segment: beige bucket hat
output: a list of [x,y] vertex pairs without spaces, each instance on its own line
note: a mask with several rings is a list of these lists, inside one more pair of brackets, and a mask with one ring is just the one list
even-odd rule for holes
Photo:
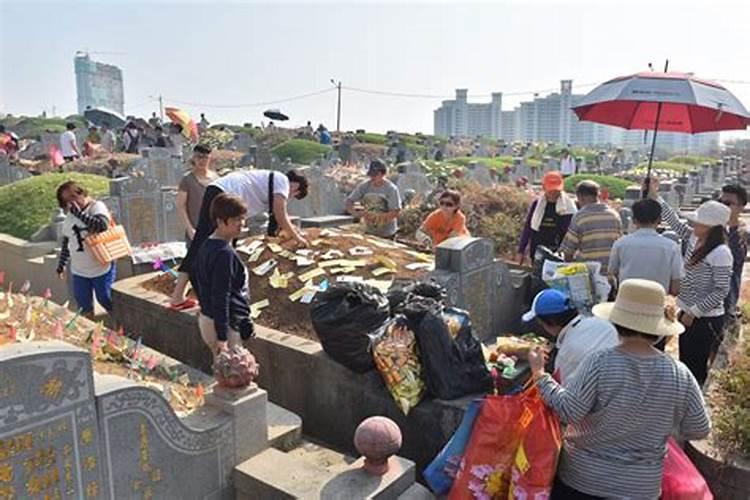
[[668,319],[665,315],[665,289],[659,284],[652,281],[640,279],[629,279],[621,283],[615,302],[599,304],[593,307],[593,314],[614,324],[645,334],[656,336],[677,336],[684,332],[684,326],[678,322]]

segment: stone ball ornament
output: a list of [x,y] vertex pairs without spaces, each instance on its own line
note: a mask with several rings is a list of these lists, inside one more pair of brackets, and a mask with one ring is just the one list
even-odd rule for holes
[[259,371],[259,366],[254,357],[247,349],[239,345],[235,345],[227,350],[221,352],[215,357],[213,365],[214,376],[219,386],[224,388],[233,389],[237,389],[247,387],[258,377]]
[[356,429],[354,437],[354,444],[359,453],[365,457],[364,470],[373,475],[384,475],[389,469],[389,458],[394,455],[400,450],[402,443],[402,434],[400,429],[394,421],[386,417],[380,416],[374,416],[364,420]]

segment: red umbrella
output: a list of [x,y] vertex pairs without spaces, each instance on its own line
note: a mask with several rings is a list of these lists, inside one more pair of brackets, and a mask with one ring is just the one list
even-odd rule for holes
[[580,120],[588,121],[630,129],[654,130],[648,168],[648,180],[650,176],[657,135],[658,131],[692,133],[739,129],[745,129],[750,123],[750,114],[738,99],[720,84],[694,77],[691,73],[666,72],[666,65],[664,73],[646,72],[613,79],[598,86],[583,98],[573,109]]

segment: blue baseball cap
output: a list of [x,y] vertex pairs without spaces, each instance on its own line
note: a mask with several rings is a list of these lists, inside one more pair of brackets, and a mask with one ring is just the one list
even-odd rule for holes
[[523,321],[528,322],[532,321],[538,316],[552,315],[575,309],[566,295],[559,291],[554,289],[547,289],[538,293],[534,299],[530,310],[522,316]]

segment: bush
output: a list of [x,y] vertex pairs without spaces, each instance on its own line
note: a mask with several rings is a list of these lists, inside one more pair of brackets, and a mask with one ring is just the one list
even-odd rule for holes
[[318,159],[322,155],[326,154],[331,150],[330,146],[320,144],[316,142],[302,139],[290,139],[272,148],[271,152],[282,161],[289,157],[292,162],[299,164],[308,164]]
[[687,156],[676,156],[669,158],[668,162],[672,163],[676,163],[689,165],[694,166],[699,166],[707,162],[713,163],[717,160],[709,157],[693,155]]
[[[652,163],[652,170],[661,170],[673,172],[677,174],[683,174],[695,169],[693,164],[687,163],[674,162],[672,160],[668,161],[656,161]],[[631,172],[641,175],[645,175],[648,167],[648,162],[646,161],[631,169]]]
[[82,128],[86,126],[86,122],[84,118],[80,116],[75,115],[65,118],[16,117],[7,117],[1,120],[0,123],[6,126],[7,129],[16,133],[21,139],[32,139],[39,140],[44,132],[60,133],[66,131],[66,125],[69,121],[75,123],[78,128]]
[[58,207],[56,196],[56,190],[59,185],[68,180],[73,180],[83,185],[94,198],[109,193],[109,181],[106,177],[88,174],[70,173],[50,173],[18,181],[0,188],[0,232],[24,239],[29,239],[32,234],[49,223],[54,209]]
[[590,174],[578,174],[568,177],[565,181],[565,190],[568,192],[574,192],[578,183],[584,180],[592,180],[596,182],[602,187],[608,189],[611,199],[617,198],[624,199],[626,189],[634,184],[632,182],[613,176]]
[[359,133],[355,135],[355,136],[358,141],[365,143],[373,144],[378,145],[386,145],[388,141],[385,135],[381,134],[371,133]]
[[745,338],[740,338],[731,354],[725,369],[718,373],[715,388],[710,393],[710,399],[713,408],[714,432],[715,439],[721,450],[729,454],[737,453],[746,458],[750,458],[750,389],[750,342]]
[[465,157],[458,157],[447,160],[448,163],[461,166],[467,166],[472,162],[477,162],[486,166],[487,168],[502,172],[505,167],[512,166],[513,162],[513,158],[510,156],[484,157],[472,157],[469,156]]

